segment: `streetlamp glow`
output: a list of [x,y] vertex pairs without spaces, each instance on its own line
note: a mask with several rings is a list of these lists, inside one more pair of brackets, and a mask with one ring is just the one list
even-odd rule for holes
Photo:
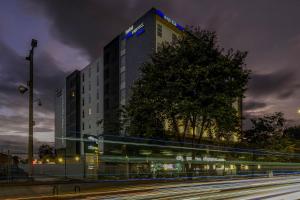
[[80,159],[79,156],[76,156],[75,159],[77,161],[81,160]]

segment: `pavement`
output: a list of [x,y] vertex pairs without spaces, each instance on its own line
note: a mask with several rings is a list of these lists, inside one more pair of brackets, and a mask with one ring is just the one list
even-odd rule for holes
[[[102,199],[139,200],[162,199],[169,200],[184,199],[188,200],[209,199],[236,199],[240,200],[245,199],[256,199],[286,199],[291,200],[296,199],[300,199],[300,176],[282,176],[284,177],[264,178],[260,178],[240,180],[215,181],[209,182],[191,181],[193,182],[174,182],[154,183],[140,184],[132,182],[128,185],[115,183],[115,184],[103,186],[102,184],[92,183],[89,186],[85,184],[80,186],[81,191],[79,192],[77,187],[77,193],[73,192],[64,188],[65,192],[61,189],[59,194],[53,194],[53,186],[48,185],[38,186],[29,186],[35,193],[30,196],[30,188],[28,188],[27,193],[20,196],[3,195],[2,187],[0,191],[0,199],[15,199],[19,200],[36,199],[84,199],[89,200]],[[16,189],[15,193],[19,193],[17,188],[13,188]],[[40,195],[35,192],[40,190]],[[23,187],[23,193],[27,190]],[[74,187],[74,185],[66,185],[67,186]]]

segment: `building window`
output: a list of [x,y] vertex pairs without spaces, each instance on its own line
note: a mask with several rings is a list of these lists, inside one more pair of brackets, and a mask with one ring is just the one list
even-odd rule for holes
[[99,62],[97,62],[97,72],[99,72]]
[[82,130],[84,130],[84,121],[82,124]]
[[121,57],[121,66],[125,66],[125,55],[124,55],[122,56]]
[[89,105],[91,102],[91,95],[89,93]]
[[97,81],[96,79],[97,83],[97,86],[99,86],[99,76],[97,76]]
[[89,92],[91,89],[91,83],[89,81]]
[[84,82],[84,72],[82,75],[82,82]]
[[162,25],[161,24],[157,24],[157,36],[162,37]]
[[172,34],[172,43],[175,43],[177,40],[177,36],[174,34]]
[[106,83],[104,89],[106,95],[109,94],[109,85],[110,84]]
[[125,71],[125,66],[121,66],[120,70],[120,74],[121,73]]
[[84,86],[82,86],[82,94],[84,94]]
[[121,101],[123,99],[125,99],[126,93],[125,89],[121,89],[120,93],[120,97]]
[[97,103],[97,113],[99,113],[99,103]]
[[82,98],[82,106],[84,106],[85,102],[84,103],[84,98]]
[[71,93],[72,98],[73,97],[75,97],[75,92],[73,90]]
[[109,107],[109,99],[105,99],[104,104],[105,108],[108,109]]
[[120,80],[121,84],[123,82],[125,82],[125,72],[122,72],[120,75]]
[[84,110],[82,110],[82,118],[86,117],[85,116]]
[[97,100],[99,100],[99,93],[98,90],[96,96]]
[[88,69],[89,75],[89,79],[91,76],[91,67],[89,67]]
[[126,46],[126,40],[124,39],[122,40],[121,41],[121,50],[124,50]]
[[92,113],[92,111],[90,107],[88,111],[89,113],[90,116]]
[[91,125],[89,123],[89,129],[91,129]]
[[105,69],[104,74],[104,78],[107,79],[109,78],[109,69],[107,69],[109,68]]
[[105,53],[104,58],[104,65],[108,64],[110,59],[110,53],[106,52],[108,53]]

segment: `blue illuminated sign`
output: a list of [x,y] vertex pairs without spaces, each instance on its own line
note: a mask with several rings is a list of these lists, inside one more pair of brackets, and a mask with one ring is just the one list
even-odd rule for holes
[[134,35],[138,36],[145,32],[144,24],[142,23],[139,25],[138,25],[134,30],[133,25],[128,28],[125,32],[125,37],[123,38],[128,39],[134,36]]
[[181,31],[185,30],[184,29],[182,26],[178,24],[173,20],[167,16],[161,11],[157,9],[155,10],[157,15],[161,17],[163,19],[174,25],[176,27]]

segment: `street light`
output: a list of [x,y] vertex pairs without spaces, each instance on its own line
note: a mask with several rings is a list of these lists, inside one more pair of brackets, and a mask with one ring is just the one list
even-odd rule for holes
[[23,94],[27,92],[28,90],[28,88],[23,85],[19,85],[21,86],[18,86],[18,89],[21,94]]
[[[28,164],[29,170],[28,172],[29,178],[32,178],[33,174],[33,128],[34,124],[33,117],[33,101],[34,103],[33,96],[33,62],[34,48],[37,47],[37,40],[33,39],[32,38],[31,45],[31,49],[29,53],[29,56],[26,57],[26,61],[27,59],[30,63],[29,64],[30,71],[29,69],[29,78],[28,85],[27,83],[28,88],[22,85],[18,87],[19,90],[21,94],[24,94],[28,89],[29,91],[29,127],[28,146]],[[40,100],[39,101],[39,105],[41,105]]]

